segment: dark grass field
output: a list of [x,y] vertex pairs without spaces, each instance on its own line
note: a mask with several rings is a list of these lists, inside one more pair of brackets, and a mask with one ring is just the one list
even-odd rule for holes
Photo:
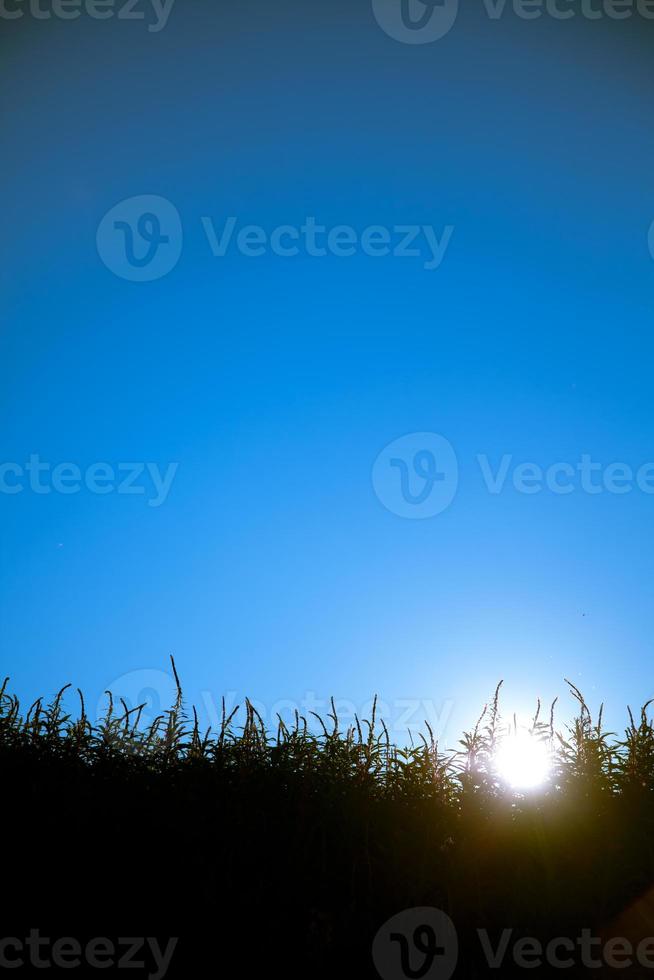
[[[2,790],[2,938],[19,939],[23,947],[3,946],[3,974],[19,957],[24,961],[10,975],[122,976],[123,968],[150,977],[373,977],[584,976],[654,976],[654,941],[648,965],[644,941],[654,933],[648,891],[654,882],[654,733],[645,707],[620,737],[604,734],[575,689],[579,715],[561,734],[550,720],[534,719],[533,736],[550,744],[554,759],[551,779],[540,791],[522,795],[507,791],[493,772],[493,755],[505,729],[497,695],[455,755],[443,756],[429,737],[407,751],[396,750],[374,718],[342,731],[335,715],[267,732],[250,705],[244,727],[225,717],[220,731],[203,735],[181,699],[151,728],[142,728],[138,712],[111,704],[103,721],[92,725],[82,705],[75,718],[64,712],[62,696],[23,712],[5,684],[0,703],[0,778]],[[439,920],[431,934],[425,914],[414,911],[400,931],[383,925],[404,909],[440,909],[453,920],[459,951],[447,951]],[[69,966],[45,965],[55,941],[68,937],[80,946],[62,947]],[[484,950],[500,950],[507,946],[500,966],[490,966]],[[566,944],[538,958],[537,948],[559,938]],[[402,966],[402,929],[411,955]]]

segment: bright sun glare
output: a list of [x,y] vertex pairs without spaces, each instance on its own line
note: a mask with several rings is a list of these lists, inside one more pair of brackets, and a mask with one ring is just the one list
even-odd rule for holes
[[495,768],[501,779],[514,789],[531,789],[542,785],[548,778],[551,766],[550,754],[547,745],[524,730],[505,736],[495,754]]

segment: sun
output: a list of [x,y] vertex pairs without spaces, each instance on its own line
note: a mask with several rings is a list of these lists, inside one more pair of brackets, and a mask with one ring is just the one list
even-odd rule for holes
[[504,737],[495,753],[494,764],[498,776],[514,790],[533,789],[542,785],[547,781],[551,770],[551,755],[546,743],[523,730],[510,733]]

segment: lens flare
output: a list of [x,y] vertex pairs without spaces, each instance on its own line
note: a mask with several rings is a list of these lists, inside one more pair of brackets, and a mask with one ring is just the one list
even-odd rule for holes
[[551,770],[551,758],[549,748],[544,741],[536,738],[526,731],[517,731],[506,736],[497,749],[494,760],[495,769],[500,779],[514,789],[532,789],[540,786],[547,781]]

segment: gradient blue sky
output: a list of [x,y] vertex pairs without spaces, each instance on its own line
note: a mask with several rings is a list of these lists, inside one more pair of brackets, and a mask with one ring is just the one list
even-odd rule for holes
[[[202,701],[202,691],[247,693],[267,705],[312,691],[362,704],[376,691],[388,703],[421,698],[451,705],[445,740],[452,743],[502,676],[506,678],[505,707],[519,711],[561,692],[567,675],[621,724],[625,705],[652,697],[653,495],[487,493],[475,459],[576,463],[584,452],[603,464],[653,462],[654,265],[646,239],[654,214],[651,23],[488,19],[480,6],[463,10],[453,31],[435,44],[405,45],[384,34],[366,2],[203,4],[179,0],[164,31],[150,34],[142,22],[17,20],[2,24],[3,201],[1,369],[2,461],[23,463],[32,452],[52,463],[179,462],[177,477],[165,505],[153,509],[139,496],[0,494],[0,662],[19,695],[29,700],[71,679],[93,704],[108,685],[131,671],[164,670],[173,651],[190,698]],[[211,255],[200,219],[208,215],[220,226],[229,215],[269,229],[314,215],[325,225],[450,224],[455,230],[444,261],[434,272],[412,258]],[[385,510],[372,489],[371,468],[382,448],[407,432],[439,432],[453,444],[460,466],[459,491],[447,511],[429,520],[405,520]],[[177,207],[185,230],[181,260],[167,277],[148,283],[125,282],[103,265],[95,246],[97,224],[114,204],[141,193],[161,195]]]

